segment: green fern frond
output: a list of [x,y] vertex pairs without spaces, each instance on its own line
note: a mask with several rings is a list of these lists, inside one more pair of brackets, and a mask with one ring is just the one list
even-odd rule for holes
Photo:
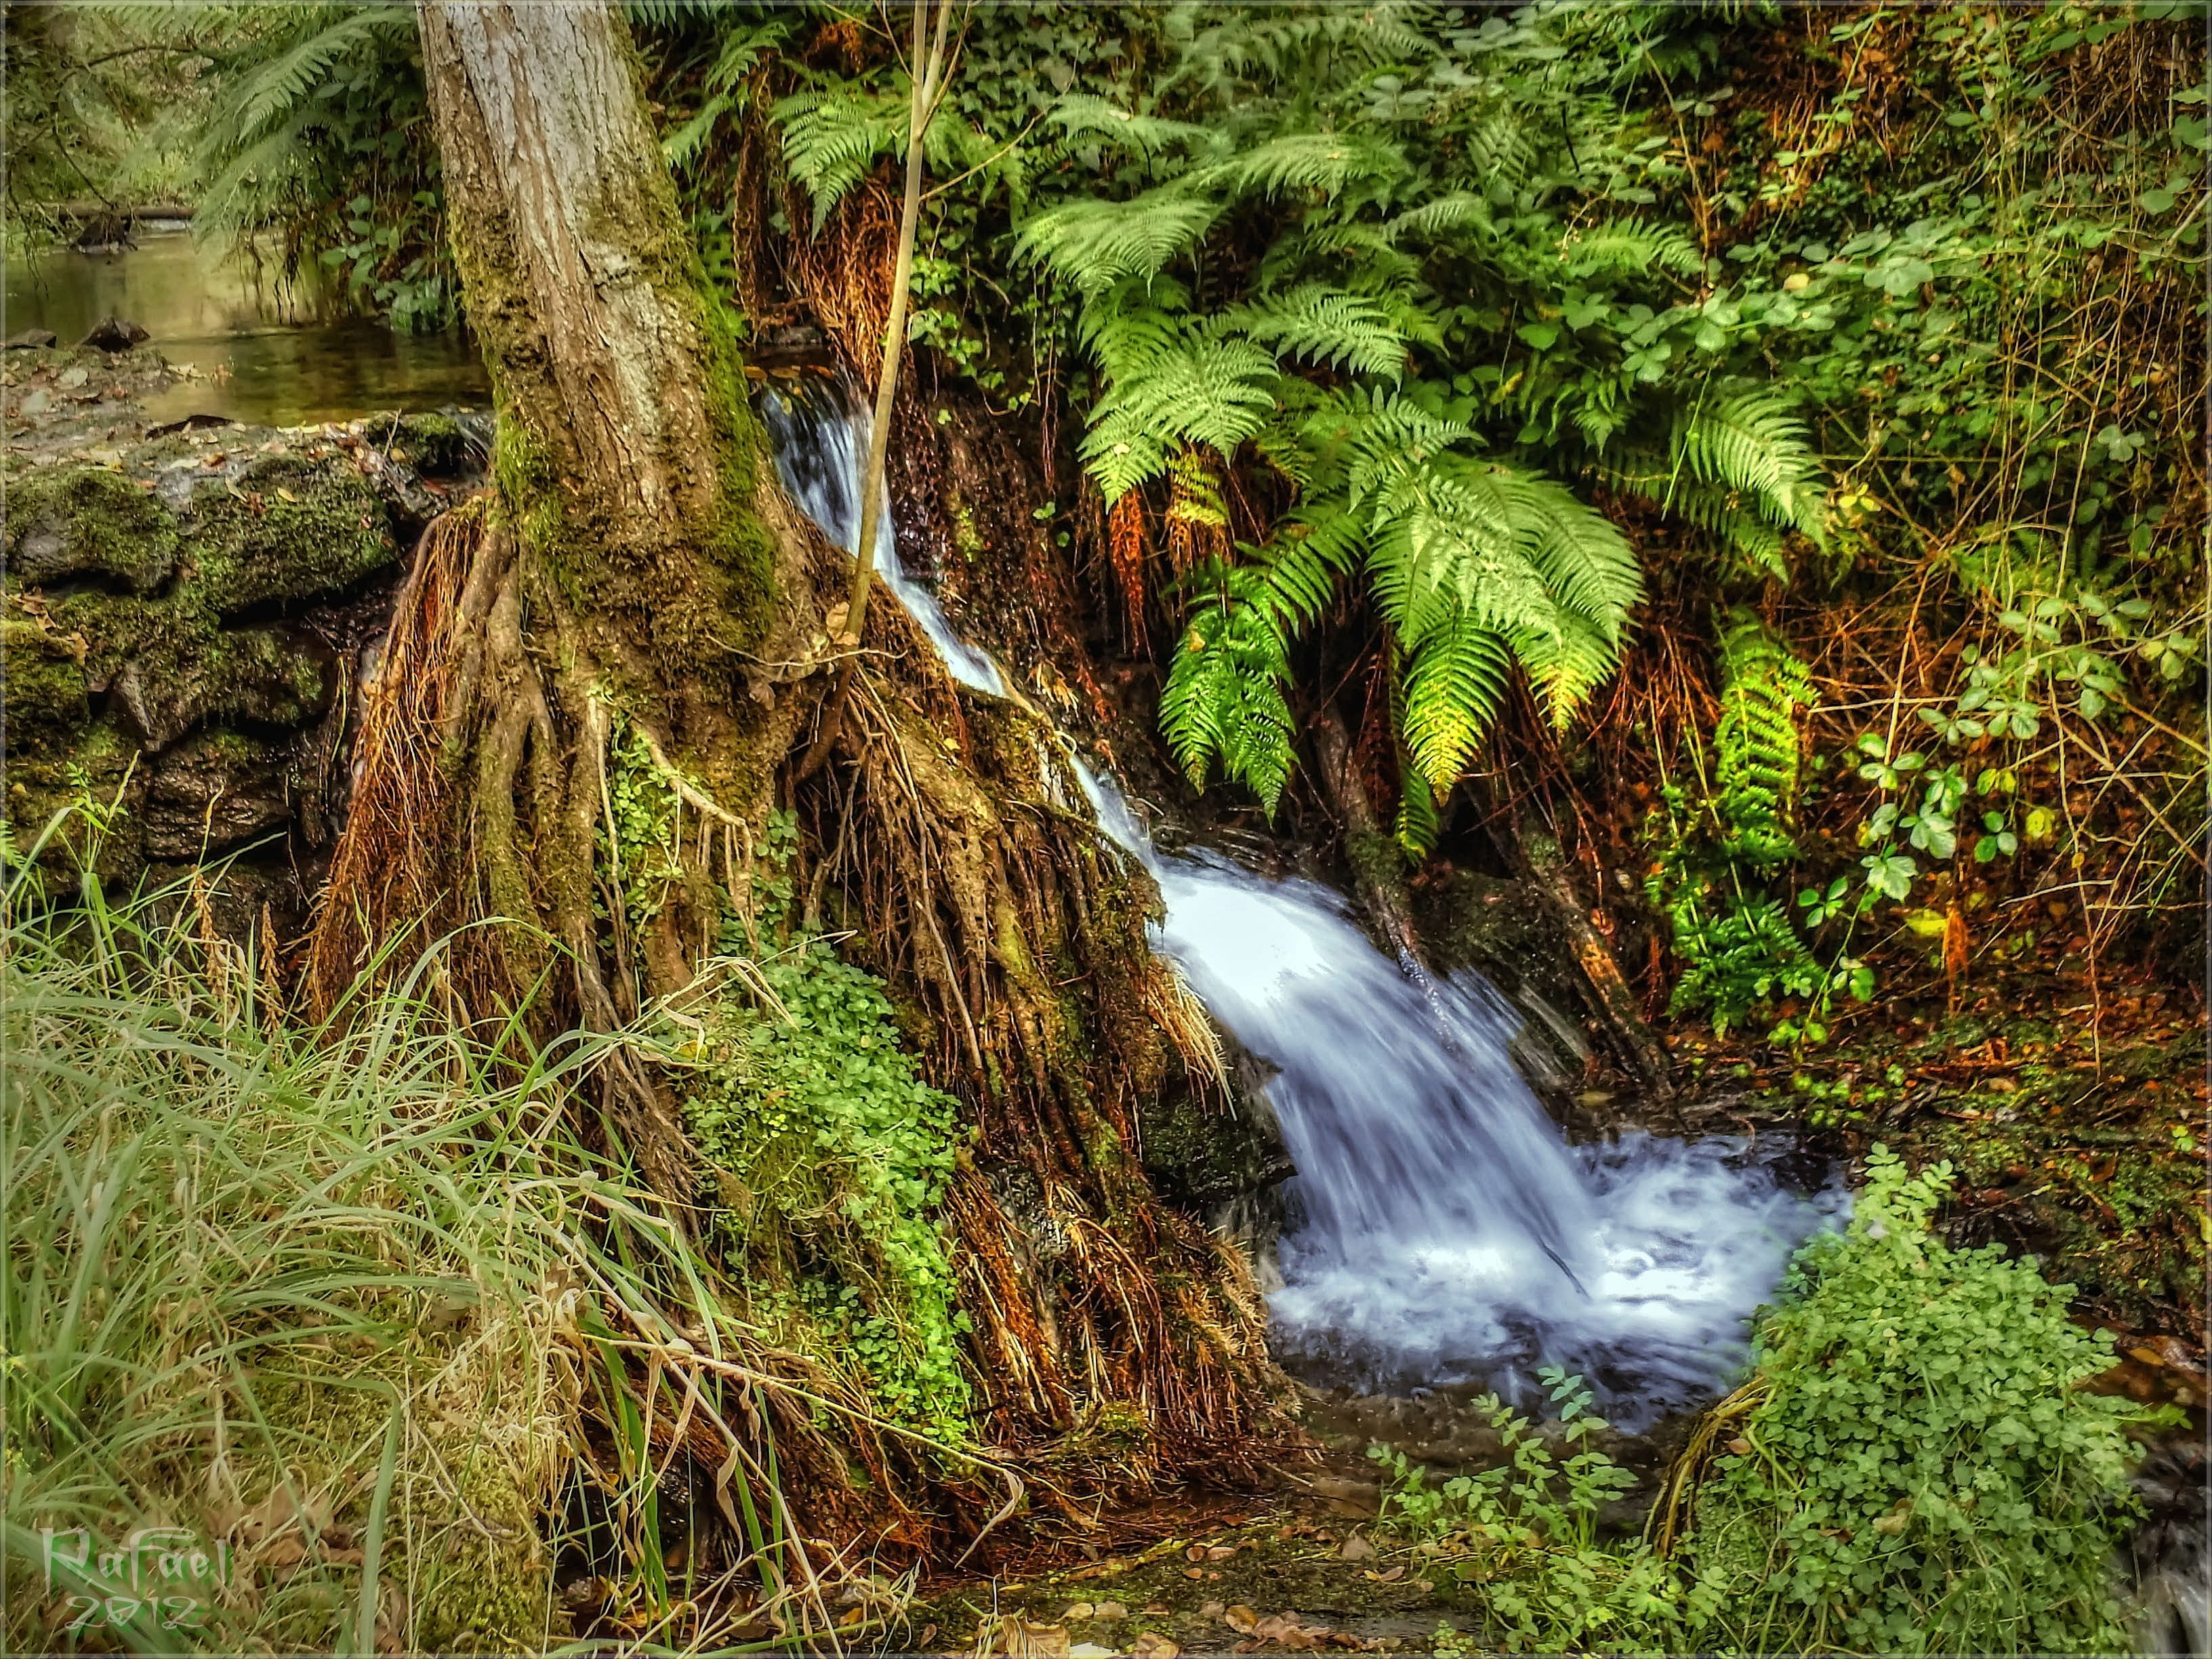
[[1423,860],[1433,850],[1441,832],[1441,818],[1437,800],[1425,775],[1417,769],[1404,770],[1394,830],[1395,838],[1406,855],[1417,861]]
[[1232,191],[1277,195],[1290,191],[1316,192],[1324,198],[1335,198],[1354,183],[1370,183],[1397,178],[1408,169],[1405,156],[1394,146],[1374,140],[1328,133],[1300,133],[1275,137],[1219,165],[1210,173]]
[[1687,474],[1748,497],[1760,513],[1782,526],[1797,529],[1818,544],[1824,544],[1823,493],[1817,483],[1821,469],[1802,423],[1782,393],[1764,386],[1732,386],[1715,388],[1693,405],[1679,410],[1671,439],[1672,458]]
[[1075,284],[1085,295],[1100,295],[1124,278],[1150,279],[1211,228],[1221,209],[1218,203],[1177,183],[1155,189],[1123,203],[1080,198],[1026,221],[1017,235],[1017,252]]
[[1256,567],[1264,573],[1264,584],[1255,587],[1251,601],[1267,610],[1285,635],[1292,636],[1316,622],[1335,599],[1340,581],[1358,568],[1367,554],[1367,516],[1327,501],[1306,505],[1294,513],[1256,556]]
[[1351,505],[1358,506],[1417,465],[1470,437],[1466,423],[1430,411],[1403,395],[1384,388],[1354,386],[1316,396],[1300,420],[1301,438],[1328,476],[1342,479]]
[[1722,712],[1715,731],[1717,793],[1714,807],[1723,830],[1723,849],[1731,858],[1755,866],[1783,862],[1796,853],[1785,825],[1796,801],[1801,776],[1801,743],[1796,716],[1815,700],[1808,672],[1787,645],[1753,613],[1739,607],[1728,612],[1719,626]]
[[1600,275],[1637,274],[1655,270],[1664,270],[1686,278],[1696,278],[1705,270],[1705,257],[1686,234],[1676,228],[1626,221],[1570,234],[1559,248],[1569,274],[1580,280]]
[[1210,574],[1220,583],[1218,598],[1194,614],[1163,690],[1160,708],[1162,728],[1178,762],[1196,787],[1202,787],[1217,763],[1225,775],[1250,786],[1271,815],[1293,768],[1291,739],[1294,724],[1282,690],[1290,674],[1283,640],[1261,608],[1238,599],[1257,573],[1243,570],[1218,570]]
[[1214,131],[1200,125],[1132,112],[1095,94],[1063,94],[1047,113],[1046,120],[1068,139],[1091,136],[1150,157],[1178,149],[1202,152],[1219,142]]
[[1496,234],[1496,225],[1490,205],[1483,198],[1468,192],[1455,191],[1400,214],[1388,222],[1382,228],[1392,241],[1408,235],[1433,239],[1459,229],[1473,228],[1489,237]]
[[1398,376],[1404,366],[1407,346],[1393,324],[1389,309],[1377,300],[1310,282],[1281,295],[1268,296],[1220,313],[1214,325],[1220,331],[1242,334],[1276,350],[1333,368],[1344,368],[1358,374]]
[[1463,611],[1448,608],[1438,611],[1418,635],[1399,637],[1407,662],[1401,688],[1401,731],[1412,764],[1436,795],[1447,792],[1458,777],[1496,714],[1504,691],[1510,656],[1501,636]]
[[902,152],[912,113],[909,91],[904,87],[880,92],[843,82],[787,96],[772,106],[769,114],[780,131],[786,163],[794,179],[807,187],[814,206],[814,228],[818,231],[845,192],[865,178],[881,155]]
[[1171,454],[1184,444],[1204,444],[1226,459],[1264,427],[1273,410],[1278,368],[1271,354],[1251,342],[1192,333],[1136,359],[1127,359],[1095,408],[1079,452],[1109,505],[1129,489],[1164,471]]

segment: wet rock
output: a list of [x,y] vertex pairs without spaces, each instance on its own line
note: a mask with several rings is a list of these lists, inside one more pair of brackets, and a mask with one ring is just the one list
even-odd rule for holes
[[11,479],[9,516],[10,574],[23,583],[44,584],[74,576],[99,575],[117,579],[138,593],[150,592],[167,580],[176,566],[179,534],[175,519],[144,490],[116,471],[97,467],[36,468]]
[[149,337],[148,331],[136,322],[112,315],[98,322],[80,342],[81,345],[111,353],[125,352]]
[[5,349],[33,349],[53,347],[58,337],[52,331],[37,328],[27,328],[5,339],[4,345]]
[[141,815],[146,856],[153,860],[191,860],[225,852],[286,828],[294,811],[283,768],[267,743],[228,729],[194,736],[163,756],[149,777]]

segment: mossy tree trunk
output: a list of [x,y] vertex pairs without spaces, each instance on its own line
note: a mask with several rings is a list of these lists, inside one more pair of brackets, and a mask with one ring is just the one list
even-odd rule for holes
[[[500,422],[496,495],[417,562],[395,626],[386,677],[405,677],[366,734],[356,805],[317,944],[313,986],[328,1004],[378,941],[418,921],[440,931],[500,916],[537,926],[471,930],[451,951],[458,1001],[474,1015],[551,985],[559,1016],[605,1030],[635,1014],[641,999],[680,990],[714,946],[723,881],[768,807],[772,771],[790,736],[755,665],[779,628],[787,560],[802,556],[744,400],[731,319],[706,289],[639,90],[632,46],[608,4],[426,0],[420,9],[425,66],[470,315],[491,367]],[[654,902],[635,917],[626,902],[608,758],[615,744],[649,763],[690,808],[695,829],[675,870],[656,872]],[[655,1184],[680,1191],[690,1164],[664,1091],[636,1066],[616,1062],[609,1103]]]

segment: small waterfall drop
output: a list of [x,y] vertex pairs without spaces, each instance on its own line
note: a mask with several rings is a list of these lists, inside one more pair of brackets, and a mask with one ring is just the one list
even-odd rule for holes
[[[1176,963],[1212,1016],[1277,1072],[1266,1088],[1298,1174],[1288,1187],[1291,1214],[1279,1254],[1284,1286],[1271,1296],[1271,1346],[1279,1363],[1310,1382],[1376,1392],[1473,1383],[1523,1392],[1539,1364],[1561,1364],[1588,1376],[1626,1427],[1711,1396],[1743,1358],[1747,1316],[1773,1292],[1790,1251],[1844,1207],[1840,1190],[1800,1197],[1737,1138],[1685,1142],[1636,1133],[1607,1146],[1570,1147],[1508,1058],[1521,1017],[1474,973],[1438,981],[1383,955],[1358,927],[1343,896],[1311,881],[1263,879],[1215,853],[1162,855],[1112,782],[1070,761],[1103,832],[1145,865],[1158,884],[1167,911],[1152,945]],[[767,413],[786,489],[844,547],[854,545],[866,419],[769,396]],[[877,544],[878,568],[963,684],[1006,696],[997,665],[955,635],[933,597],[904,574],[886,511]]]
[[[773,390],[761,398],[778,471],[785,490],[831,539],[848,552],[857,552],[860,516],[860,485],[869,437],[870,416],[855,400],[848,410],[808,399],[788,400]],[[957,637],[933,594],[908,574],[899,556],[886,489],[879,507],[874,538],[876,573],[935,646],[950,674],[960,683],[990,695],[1003,696],[1006,690],[995,662]]]

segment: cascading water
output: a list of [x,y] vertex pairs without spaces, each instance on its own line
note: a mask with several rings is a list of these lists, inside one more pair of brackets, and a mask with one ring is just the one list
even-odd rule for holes
[[[1741,1140],[1716,1137],[1691,1144],[1636,1133],[1604,1146],[1570,1148],[1507,1057],[1520,1018],[1478,975],[1438,981],[1382,954],[1356,926],[1341,896],[1310,881],[1267,881],[1213,854],[1162,856],[1111,783],[1070,760],[1103,833],[1145,864],[1159,885],[1167,911],[1153,947],[1176,963],[1211,1013],[1249,1050],[1278,1069],[1266,1088],[1297,1171],[1271,1307],[1271,1345],[1279,1362],[1310,1381],[1383,1391],[1476,1382],[1513,1393],[1539,1364],[1557,1363],[1588,1376],[1626,1426],[1711,1396],[1741,1356],[1747,1315],[1773,1291],[1790,1251],[1843,1207],[1840,1192],[1799,1197]],[[768,414],[786,487],[831,537],[853,546],[866,420],[772,399]],[[997,665],[955,635],[933,598],[905,575],[885,512],[878,566],[963,684],[1004,696]]]
[[[807,399],[791,401],[771,390],[762,399],[781,481],[787,493],[830,538],[848,552],[857,552],[860,531],[861,483],[869,434],[869,416]],[[908,575],[899,556],[886,491],[879,503],[875,534],[875,567],[879,577],[930,639],[955,680],[993,696],[1006,696],[1005,684],[994,661],[957,637],[934,595]]]

